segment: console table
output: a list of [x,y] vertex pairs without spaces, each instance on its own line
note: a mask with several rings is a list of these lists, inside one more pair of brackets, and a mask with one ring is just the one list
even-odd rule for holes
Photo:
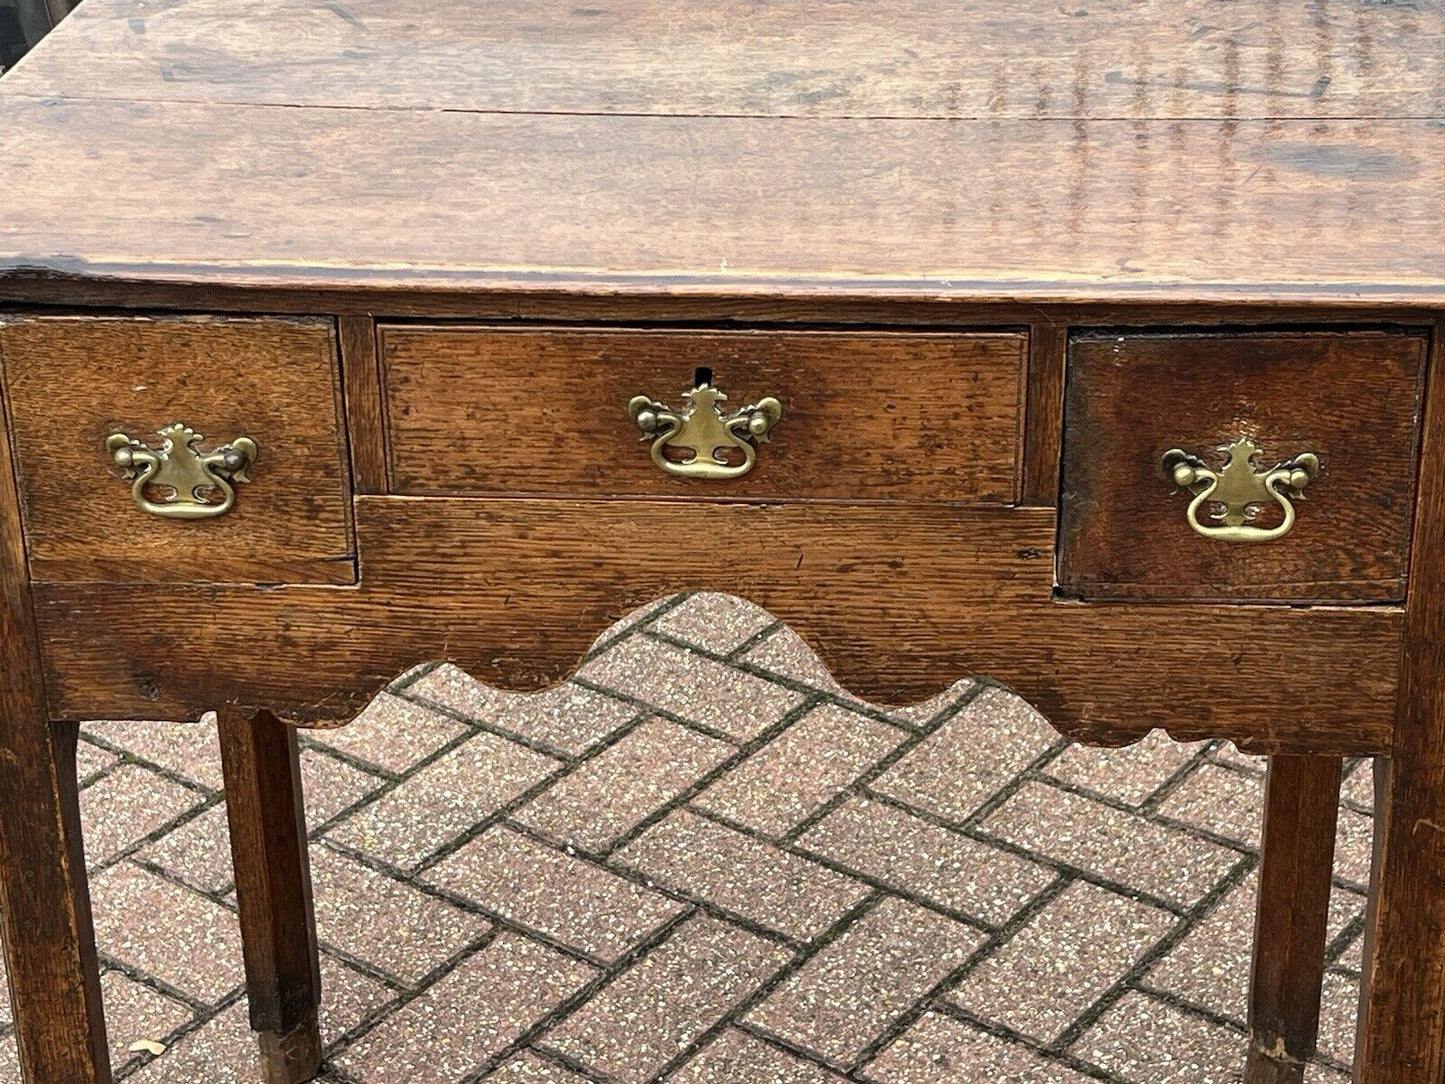
[[1341,757],[1377,758],[1378,822],[1356,1080],[1364,1084],[1439,1084],[1445,1019],[1445,318],[1445,4],[1118,0],[1071,4],[704,0],[504,0],[469,6],[406,0],[88,0],[0,84],[0,360],[8,440],[0,444],[0,903],[19,1046],[28,1084],[102,1084],[110,1080],[79,824],[74,760],[78,720],[219,716],[251,1009],[270,1084],[310,1080],[320,1057],[316,960],[294,726],[341,724],[410,664],[447,658],[497,687],[537,690],[565,678],[609,621],[684,587],[736,592],[790,623],[859,696],[915,701],[969,674],[1005,681],[1078,741],[1122,746],[1161,726],[1179,739],[1226,739],[1270,758],[1247,1082],[1298,1082],[1315,1042]]

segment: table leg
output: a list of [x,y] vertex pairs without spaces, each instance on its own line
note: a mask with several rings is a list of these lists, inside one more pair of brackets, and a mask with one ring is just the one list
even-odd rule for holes
[[1439,764],[1433,770],[1396,759],[1378,761],[1375,824],[1376,839],[1355,1064],[1356,1084],[1439,1084],[1442,1077],[1442,1030],[1445,1026],[1445,801]]
[[1445,1030],[1445,342],[1445,322],[1438,325],[1424,407],[1423,434],[1406,603],[1392,755],[1376,775],[1375,846],[1359,1034],[1356,1047],[1355,1078],[1358,1084],[1440,1084],[1442,1072],[1442,1034]]
[[242,931],[252,1028],[258,1033],[265,1084],[299,1084],[312,1079],[320,1069],[321,1049],[317,1015],[320,999],[320,981],[296,731],[265,711],[253,716],[227,709],[219,713],[225,787]]
[[48,723],[37,711],[17,715],[14,702],[20,694],[7,672],[3,698],[6,711],[0,722],[0,906],[17,1042],[24,1084],[110,1084],[111,1078],[89,897],[81,838],[75,758],[78,726]]
[[111,1084],[111,1077],[80,821],[76,767],[78,724],[49,721],[18,503],[10,481],[12,473],[8,441],[0,440],[0,881],[0,911],[21,1072],[25,1084]]
[[1334,756],[1276,756],[1269,761],[1249,1016],[1251,1038],[1244,1084],[1302,1084],[1306,1063],[1316,1052],[1342,760]]

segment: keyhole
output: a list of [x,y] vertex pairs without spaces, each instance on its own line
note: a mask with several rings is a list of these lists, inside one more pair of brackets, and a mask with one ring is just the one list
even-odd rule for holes
[[695,370],[694,383],[694,387],[699,388],[705,385],[711,385],[713,378],[713,371],[708,367],[699,367]]

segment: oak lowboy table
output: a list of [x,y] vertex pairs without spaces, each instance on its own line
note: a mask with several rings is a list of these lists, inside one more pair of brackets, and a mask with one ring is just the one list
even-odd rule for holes
[[30,1084],[100,1084],[110,1079],[79,828],[74,758],[79,719],[219,717],[251,1006],[269,1082],[308,1080],[318,1065],[318,983],[293,726],[340,724],[411,663],[445,658],[506,689],[559,682],[614,617],[684,587],[732,592],[759,602],[802,633],[853,692],[885,703],[920,699],[971,673],[1007,682],[1076,740],[1122,746],[1156,728],[1271,755],[1247,1081],[1296,1083],[1315,1044],[1340,758],[1377,757],[1378,831],[1356,1078],[1365,1084],[1439,1084],[1445,1013],[1445,283],[1445,8],[1439,1],[1230,4],[1206,0],[979,1],[501,0],[475,5],[399,0],[88,0],[0,84],[0,358],[8,439],[0,445],[0,901],[21,1059]]

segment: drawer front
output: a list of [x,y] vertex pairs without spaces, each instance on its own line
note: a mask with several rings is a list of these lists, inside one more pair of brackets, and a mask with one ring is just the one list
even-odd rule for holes
[[[32,576],[41,581],[347,583],[355,580],[347,462],[339,413],[339,377],[333,323],[315,319],[42,317],[0,317],[0,346]],[[155,473],[137,489],[134,482],[148,462]],[[178,424],[200,434],[192,442],[179,430],[159,432]],[[117,454],[127,457],[132,474],[117,465]]]
[[1427,346],[1425,335],[1361,331],[1344,333],[1206,334],[1088,334],[1071,339],[1069,350],[1058,580],[1064,593],[1085,598],[1158,598],[1394,601],[1403,598],[1416,463],[1418,412]]
[[[526,329],[521,328],[381,326],[391,491],[398,494],[564,494],[774,498],[907,499],[1006,502],[1016,499],[1026,335],[1013,333],[964,334]],[[643,439],[629,412],[629,401],[642,395],[681,412],[702,368],[727,399],[713,404],[693,395],[695,417],[720,416],[774,397],[782,414],[763,442],[748,440],[756,460],[745,473],[710,478],[672,470],[652,459],[653,439]],[[732,468],[746,464],[747,450],[729,446],[721,458]],[[671,445],[660,453],[670,463],[691,453]]]

